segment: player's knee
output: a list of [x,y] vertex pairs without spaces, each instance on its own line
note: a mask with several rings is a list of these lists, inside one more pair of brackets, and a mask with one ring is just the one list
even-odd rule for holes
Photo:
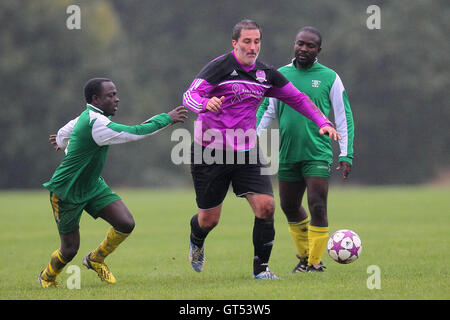
[[197,216],[198,222],[199,227],[208,232],[215,228],[218,225],[220,217],[221,210],[221,206],[215,208],[206,210],[200,209],[199,208],[199,212]]
[[314,202],[310,202],[309,205],[310,211],[312,215],[321,216],[326,216],[327,207],[325,202],[321,201],[312,201]]
[[285,214],[289,221],[293,220],[288,218],[295,218],[298,216],[299,212],[299,207],[297,206],[293,206],[293,205],[281,202],[280,201],[280,206],[284,214]]
[[120,224],[116,229],[117,230],[123,233],[130,233],[134,230],[135,226],[135,222],[132,216],[130,216],[123,220]]
[[128,222],[125,228],[126,230],[125,229],[124,233],[130,233],[134,230],[135,226],[135,223],[133,219],[132,221]]
[[62,245],[60,251],[67,263],[68,262],[69,262],[77,255],[79,247],[79,244],[64,244],[66,245]]
[[316,226],[325,226],[328,224],[327,215],[327,209],[326,202],[322,201],[316,201],[314,202],[310,202],[309,205],[311,216],[311,224],[315,225]]
[[219,219],[215,217],[207,217],[209,218],[204,218],[200,220],[199,221],[199,226],[203,229],[209,232],[217,226],[219,222]]
[[271,200],[267,200],[260,204],[257,209],[255,213],[255,215],[259,218],[267,220],[273,219],[274,214],[275,210],[275,204],[272,198]]

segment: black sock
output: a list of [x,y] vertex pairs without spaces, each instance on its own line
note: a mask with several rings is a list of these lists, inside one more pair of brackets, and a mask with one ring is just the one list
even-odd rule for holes
[[198,214],[197,214],[192,217],[190,224],[191,226],[191,230],[190,239],[192,243],[199,247],[203,247],[204,242],[207,235],[208,235],[209,231],[202,228],[200,226],[198,222]]
[[253,267],[255,275],[261,272],[266,270],[268,264],[272,249],[275,235],[274,223],[273,219],[269,220],[262,219],[255,217],[253,232],[254,258]]

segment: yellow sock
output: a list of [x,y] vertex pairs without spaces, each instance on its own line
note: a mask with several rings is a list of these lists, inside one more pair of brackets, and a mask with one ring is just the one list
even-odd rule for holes
[[322,256],[326,248],[329,236],[328,227],[319,227],[310,225],[308,233],[309,241],[309,249],[308,266],[315,264],[319,264],[322,258]]
[[309,254],[308,231],[310,220],[308,216],[307,218],[299,222],[289,223],[289,231],[295,245],[297,249],[298,255],[301,259],[307,258]]
[[90,260],[97,262],[103,262],[106,257],[116,249],[119,245],[121,243],[127,238],[129,234],[120,232],[111,227],[108,232],[105,238],[99,246],[99,247],[92,252],[90,256]]
[[43,279],[48,281],[50,280],[54,280],[61,272],[67,263],[67,262],[62,255],[59,249],[58,249],[52,253],[50,261],[48,265],[44,270],[42,274]]

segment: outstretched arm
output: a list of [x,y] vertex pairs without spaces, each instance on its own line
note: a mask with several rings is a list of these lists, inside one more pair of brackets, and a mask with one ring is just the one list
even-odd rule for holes
[[[168,114],[172,120],[172,124],[177,123],[179,122],[184,123],[184,120],[187,119],[187,114],[188,110],[183,106],[179,106],[172,110],[173,111],[168,112]],[[144,124],[150,122],[155,116],[153,117],[148,119],[141,124]]]
[[320,110],[310,99],[307,95],[301,92],[290,82],[279,88],[274,87],[269,90],[268,95],[280,99],[291,107],[317,124],[319,128],[319,133],[322,135],[326,134],[332,139],[336,141],[341,139],[341,137],[337,131],[334,128],[331,122],[327,118]]
[[187,118],[187,110],[181,106],[168,113],[162,113],[153,117],[138,125],[133,126],[129,126],[112,122],[108,118],[101,115],[98,116],[93,125],[92,134],[94,141],[100,146],[125,143],[139,140],[154,134],[169,126],[171,123],[182,122]]

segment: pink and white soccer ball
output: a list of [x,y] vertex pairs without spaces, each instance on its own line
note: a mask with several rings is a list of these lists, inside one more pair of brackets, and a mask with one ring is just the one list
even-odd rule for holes
[[330,257],[337,262],[343,264],[347,264],[352,262],[356,260],[360,255],[362,251],[362,243],[358,235],[354,232],[346,229],[341,229],[332,234],[328,241],[327,247]]

